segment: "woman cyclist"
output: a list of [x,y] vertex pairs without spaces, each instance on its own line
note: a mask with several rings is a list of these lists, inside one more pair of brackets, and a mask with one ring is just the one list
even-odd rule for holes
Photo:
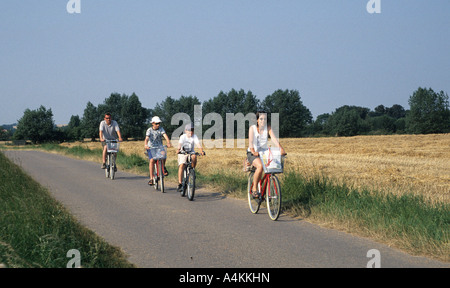
[[269,136],[274,144],[280,149],[281,155],[286,155],[284,149],[279,142],[270,126],[267,125],[267,113],[262,111],[256,113],[257,124],[250,126],[249,131],[249,146],[247,152],[247,159],[249,163],[256,168],[253,180],[253,184],[252,193],[254,197],[259,197],[260,191],[257,191],[258,183],[261,179],[263,172],[263,165],[259,156],[259,152],[268,149],[268,140]]

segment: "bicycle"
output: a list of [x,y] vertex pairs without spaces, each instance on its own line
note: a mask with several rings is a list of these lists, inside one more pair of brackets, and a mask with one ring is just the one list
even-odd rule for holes
[[283,173],[285,156],[280,154],[276,155],[273,155],[274,149],[268,149],[262,156],[260,152],[260,157],[263,164],[264,175],[258,183],[259,196],[255,198],[252,192],[254,175],[256,168],[250,165],[248,168],[244,168],[248,172],[250,172],[248,178],[248,186],[247,190],[248,196],[248,201],[250,209],[253,214],[258,214],[261,205],[265,200],[269,216],[275,222],[279,217],[281,213],[281,206],[282,198],[280,181],[276,175],[277,174]]
[[152,159],[156,160],[154,164],[154,170],[153,168],[154,175],[153,179],[154,183],[153,187],[154,185],[155,190],[161,190],[162,193],[165,193],[164,175],[163,164],[163,160],[167,158],[167,146],[166,145],[162,146],[154,147],[147,149],[147,154],[149,158],[149,160]]
[[116,157],[119,150],[119,142],[116,140],[105,140],[107,148],[106,165],[105,173],[106,177],[107,178],[111,178],[109,179],[114,180],[115,176],[115,172],[117,171],[116,161]]
[[[183,154],[188,155],[187,160],[187,162],[183,171],[182,188],[180,192],[180,193],[183,198],[186,194],[187,191],[187,197],[189,201],[193,201],[194,200],[195,188],[195,184],[196,178],[195,169],[192,165],[192,158],[191,160],[192,155],[201,155],[200,153],[196,152],[187,152],[183,150],[182,150],[177,154]],[[202,154],[206,156],[206,153]]]

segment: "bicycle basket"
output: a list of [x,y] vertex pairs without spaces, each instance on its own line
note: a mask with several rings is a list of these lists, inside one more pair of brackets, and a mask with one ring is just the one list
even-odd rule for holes
[[284,157],[281,156],[281,152],[279,148],[270,148],[268,149],[260,152],[260,157],[263,164],[264,173],[283,173],[284,165]]
[[164,146],[160,146],[158,147],[153,147],[149,149],[148,154],[149,159],[156,159],[154,160],[166,159],[167,155],[167,148]]
[[107,152],[113,153],[117,153],[119,150],[119,142],[106,142],[107,148]]

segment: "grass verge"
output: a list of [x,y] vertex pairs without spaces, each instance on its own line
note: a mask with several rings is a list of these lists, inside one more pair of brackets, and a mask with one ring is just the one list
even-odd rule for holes
[[118,268],[133,267],[126,259],[126,257],[120,249],[110,245],[77,222],[64,207],[51,197],[49,192],[24,173],[21,168],[11,162],[4,154],[0,153],[0,211],[0,263],[12,268],[65,268],[73,256],[67,256],[68,251],[74,249],[81,251],[81,267],[87,267],[105,268],[114,267]]

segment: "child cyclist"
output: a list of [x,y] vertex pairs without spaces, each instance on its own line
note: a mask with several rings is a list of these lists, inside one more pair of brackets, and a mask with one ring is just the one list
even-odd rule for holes
[[[152,126],[146,132],[146,136],[144,146],[146,150],[156,147],[163,146],[162,139],[164,138],[167,143],[167,147],[172,147],[171,143],[168,136],[165,131],[160,125],[162,121],[158,116],[154,116],[151,121]],[[149,162],[149,166],[150,178],[148,185],[154,185],[154,178],[153,180],[154,172],[154,165],[156,160],[150,158]],[[164,159],[162,163],[163,163],[164,176],[168,176],[167,170],[165,166],[166,159]],[[150,151],[147,152],[150,153]]]
[[[178,174],[178,181],[179,183],[178,188],[178,192],[180,192],[182,188],[183,172],[185,168],[187,161],[188,154],[178,154],[182,150],[189,152],[195,152],[193,147],[197,147],[200,151],[201,156],[205,154],[197,136],[194,133],[194,127],[191,123],[185,126],[185,133],[180,137],[177,151],[178,157],[178,163],[179,167]],[[192,167],[195,168],[197,163],[197,159],[195,154],[191,155]]]

